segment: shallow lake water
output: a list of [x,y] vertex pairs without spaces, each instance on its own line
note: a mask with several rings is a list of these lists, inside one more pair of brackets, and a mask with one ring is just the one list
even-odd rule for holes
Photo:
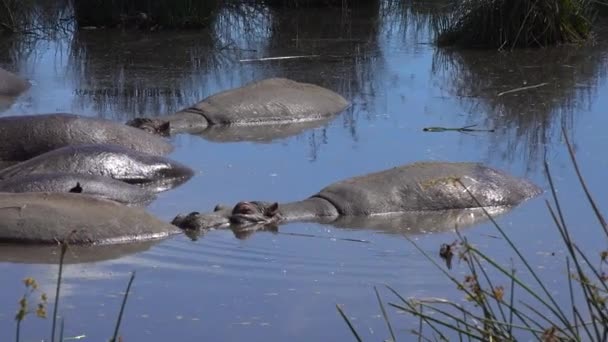
[[[406,8],[367,8],[356,10],[299,11],[249,10],[246,18],[227,11],[219,15],[211,31],[130,33],[108,30],[82,31],[68,37],[32,42],[1,40],[0,66],[31,79],[34,86],[16,101],[1,108],[3,116],[58,112],[69,112],[124,121],[140,115],[152,116],[173,112],[215,93],[267,77],[279,76],[322,85],[338,92],[351,101],[351,107],[331,121],[288,135],[284,131],[238,140],[228,134],[182,135],[170,138],[177,149],[169,156],[192,167],[197,173],[188,183],[162,194],[147,210],[168,222],[178,213],[212,210],[216,203],[233,204],[241,200],[291,201],[304,198],[335,181],[412,162],[427,160],[478,161],[529,179],[548,191],[542,161],[550,165],[567,218],[579,242],[592,250],[606,247],[575,176],[560,132],[563,126],[576,149],[579,163],[601,209],[608,203],[604,180],[607,115],[606,44],[513,52],[440,50],[433,45],[427,7],[415,4]],[[273,340],[351,340],[352,336],[334,306],[340,303],[365,339],[377,340],[389,338],[373,289],[376,285],[387,300],[395,301],[382,284],[389,284],[405,296],[435,296],[461,300],[463,295],[406,240],[406,234],[437,260],[439,245],[456,239],[452,230],[431,231],[402,226],[356,224],[348,228],[310,223],[280,225],[279,232],[258,232],[242,238],[226,230],[211,231],[195,240],[182,235],[155,243],[110,249],[69,250],[71,261],[65,268],[60,314],[65,318],[65,336],[86,335],[85,342],[109,339],[131,270],[137,273],[120,331],[126,341]],[[544,203],[548,192],[497,218],[562,301],[566,301],[564,251]],[[50,296],[54,291],[58,257],[55,250],[0,246],[0,341],[13,339],[16,304],[23,291],[22,278],[33,275]],[[506,265],[514,255],[489,222],[483,222],[463,230],[467,237]],[[50,320],[27,319],[23,327],[27,342],[48,337]],[[391,317],[401,339],[408,340],[417,321],[402,313],[391,311]],[[497,130],[493,133],[423,132],[429,126],[460,127],[469,125]],[[457,263],[450,272],[462,279],[465,267]],[[537,88],[499,95],[514,88],[545,84]],[[294,59],[260,60],[266,57],[309,56]]]

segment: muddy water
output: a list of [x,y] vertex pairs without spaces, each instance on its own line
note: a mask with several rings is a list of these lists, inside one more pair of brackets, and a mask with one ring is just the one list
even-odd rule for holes
[[[432,30],[428,27],[427,7],[417,6],[398,10],[381,7],[343,12],[283,12],[249,9],[247,18],[226,10],[216,19],[212,32],[128,33],[113,31],[87,31],[49,41],[3,41],[0,65],[30,78],[35,86],[2,112],[2,116],[64,111],[103,117],[122,122],[139,115],[152,116],[177,110],[214,93],[265,77],[280,76],[318,84],[337,91],[352,101],[352,107],[333,120],[317,127],[287,128],[274,132],[247,132],[245,140],[225,132],[210,132],[201,136],[180,135],[171,139],[177,148],[171,156],[198,171],[189,183],[161,195],[148,209],[167,221],[182,212],[211,210],[216,203],[232,204],[243,199],[288,201],[306,197],[334,181],[419,160],[479,161],[531,179],[547,190],[542,164],[545,159],[552,168],[566,212],[578,239],[591,250],[602,247],[598,229],[580,192],[559,133],[563,125],[576,147],[582,168],[601,208],[607,208],[603,177],[607,162],[603,152],[608,142],[606,109],[606,45],[513,53],[442,51],[432,46]],[[130,271],[138,272],[123,321],[122,333],[127,341],[202,340],[347,340],[352,337],[334,307],[341,303],[365,339],[389,338],[373,293],[374,285],[390,284],[404,296],[439,296],[459,300],[463,297],[403,236],[412,237],[435,258],[439,244],[455,240],[449,229],[418,229],[401,225],[355,222],[348,227],[303,223],[281,226],[279,232],[260,232],[241,238],[228,231],[214,231],[192,240],[184,235],[158,243],[99,250],[70,250],[60,310],[66,321],[66,336],[86,335],[87,342],[110,337]],[[563,251],[543,202],[543,197],[527,202],[498,219],[561,299],[565,301]],[[20,279],[31,275],[40,281],[41,287],[51,295],[57,271],[55,250],[0,247],[0,340],[13,339],[14,313],[23,288]],[[464,231],[470,239],[507,265],[513,255],[490,224],[483,222]],[[49,336],[50,320],[28,319],[24,325],[27,341]],[[493,133],[422,132],[428,126],[460,127],[472,124],[497,130]],[[417,322],[406,315],[390,311],[399,336],[406,340]],[[548,83],[535,89],[498,96],[502,91]],[[283,56],[311,56],[286,60],[255,60]],[[466,269],[456,264],[451,273],[462,278]],[[395,301],[387,291],[381,291],[386,299]]]

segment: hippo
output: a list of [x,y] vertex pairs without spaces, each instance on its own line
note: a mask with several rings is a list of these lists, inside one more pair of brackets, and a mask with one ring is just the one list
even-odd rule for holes
[[129,205],[145,205],[150,203],[154,200],[156,196],[154,192],[144,188],[107,177],[95,175],[85,174],[61,173],[52,172],[41,174],[27,174],[22,176],[18,175],[8,179],[0,181],[0,192],[11,192],[15,193],[28,192],[60,192],[65,193],[70,192],[87,194],[108,199]]
[[151,155],[131,150],[121,146],[105,144],[95,145],[83,145],[65,146],[11,166],[0,171],[0,180],[16,177],[22,177],[28,175],[52,173],[84,174],[108,177],[125,182],[145,186],[151,190],[159,192],[175,187],[187,181],[193,176],[193,172],[189,167],[165,157]]
[[[243,201],[236,204],[232,209],[217,207],[214,212],[206,214],[195,212],[177,215],[171,223],[183,229],[204,229],[230,226],[237,229],[244,229],[250,226],[262,226],[294,221],[323,221],[322,223],[337,221],[340,217],[364,217],[393,214],[453,210],[467,210],[477,208],[511,208],[528,199],[538,195],[542,192],[538,187],[527,180],[511,176],[502,171],[478,163],[436,162],[419,162],[349,179],[329,185],[316,194],[304,200],[279,205],[277,202]],[[469,190],[470,194],[462,187],[461,183]]]
[[129,126],[103,119],[92,118],[73,114],[60,113],[4,117],[0,118],[0,161],[23,161],[67,145],[90,144],[110,144],[122,146],[136,151],[159,156],[165,155],[173,151],[173,146],[163,138]]
[[73,193],[0,193],[0,243],[48,245],[55,244],[60,240],[65,241],[72,245],[93,245],[116,244],[149,240],[159,240],[181,232],[179,228],[160,220],[149,214],[140,207],[125,206],[117,202],[83,194]]
[[167,129],[172,133],[201,133],[213,126],[251,126],[262,125],[295,124],[316,121],[325,121],[348,107],[350,103],[340,95],[332,91],[313,84],[303,83],[283,78],[272,78],[250,83],[238,88],[225,91],[215,94],[192,106],[170,115],[153,119],[149,118],[136,118],[125,123],[152,133],[167,134]]
[[[452,231],[456,228],[465,229],[488,220],[487,212],[493,217],[499,216],[509,211],[509,207],[490,207],[486,208],[454,209],[432,211],[416,211],[367,216],[340,216],[336,219],[335,217],[318,217],[314,222],[333,226],[338,229],[352,230],[363,229],[375,231],[386,234],[413,235]],[[280,234],[277,224],[256,225],[249,226],[238,226],[234,225],[228,226],[236,238],[242,240],[248,239],[256,233],[260,231]],[[195,226],[185,226],[184,233],[192,240],[197,240],[210,229],[202,229]],[[183,216],[174,221],[175,224],[187,217]],[[194,221],[184,224],[192,224]]]
[[4,69],[0,68],[0,96],[12,97],[16,97],[28,90],[31,86],[30,82]]

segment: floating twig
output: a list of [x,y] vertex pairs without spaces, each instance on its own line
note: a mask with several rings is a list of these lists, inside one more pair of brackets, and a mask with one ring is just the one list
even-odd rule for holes
[[545,86],[549,84],[548,82],[544,82],[539,84],[517,88],[502,92],[497,94],[498,97],[508,94],[522,91],[527,90],[538,88]]
[[297,56],[286,56],[272,57],[268,57],[253,59],[242,59],[238,61],[243,63],[248,62],[267,61],[278,60],[295,59],[306,58],[314,58],[322,56],[320,55],[301,55]]
[[438,132],[453,131],[462,132],[460,133],[469,132],[495,132],[495,129],[477,129],[471,128],[476,126],[478,125],[468,125],[470,126],[466,126],[458,128],[433,127],[429,127],[423,128],[423,131],[428,132]]
[[348,238],[339,238],[328,236],[324,236],[309,234],[298,233],[286,232],[276,232],[277,234],[294,236],[307,237],[318,238],[329,239],[333,239],[337,240],[354,242],[367,243],[371,243],[371,241],[362,239]]

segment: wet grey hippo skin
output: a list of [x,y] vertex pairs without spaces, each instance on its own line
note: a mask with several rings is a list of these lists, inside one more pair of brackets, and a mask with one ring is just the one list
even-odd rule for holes
[[271,78],[247,84],[247,85],[215,94],[192,106],[174,114],[153,119],[139,118],[129,121],[127,125],[138,127],[153,133],[158,133],[169,127],[171,133],[201,133],[208,127],[233,125],[237,126],[254,125],[271,125],[325,120],[344,110],[350,103],[340,95],[332,91],[313,84],[302,83],[282,78]]
[[[331,222],[341,217],[356,216],[370,216],[382,214],[419,212],[479,208],[477,201],[484,207],[512,207],[541,193],[540,189],[529,181],[511,176],[501,171],[475,163],[421,162],[352,178],[327,186],[318,193],[305,200],[283,204],[268,202],[239,202],[232,210],[219,208],[214,213],[202,214],[195,212],[185,215],[178,215],[172,223],[182,228],[209,228],[225,226],[229,224],[234,227],[245,227],[250,225],[269,224],[300,220],[309,220]],[[460,184],[458,180],[464,184],[475,198],[471,197]]]
[[0,117],[0,160],[7,161],[22,161],[67,145],[88,144],[110,144],[119,145],[137,151],[155,155],[165,155],[173,150],[173,146],[163,138],[123,124],[103,119],[92,118],[70,114],[57,113],[36,115]]
[[16,97],[30,88],[31,86],[30,82],[4,69],[0,68],[0,96]]
[[48,173],[44,174],[31,174],[22,176],[18,176],[0,181],[0,192],[11,192],[15,193],[28,192],[55,192],[66,193],[70,192],[81,193],[116,201],[123,204],[144,205],[148,204],[154,200],[156,196],[152,191],[141,187],[103,176],[80,174],[56,173]]
[[0,193],[0,243],[43,244],[56,244],[58,240],[65,240],[71,244],[77,245],[126,243],[138,241],[162,239],[179,232],[176,227],[161,221],[146,212],[141,208],[125,206],[116,202],[82,194],[66,193]]
[[189,167],[165,157],[146,154],[115,145],[77,145],[62,147],[6,168],[0,171],[0,179],[7,179],[18,176],[52,173],[84,174],[108,177],[129,183],[142,185],[153,191],[163,191],[184,183],[192,177],[193,172]]

